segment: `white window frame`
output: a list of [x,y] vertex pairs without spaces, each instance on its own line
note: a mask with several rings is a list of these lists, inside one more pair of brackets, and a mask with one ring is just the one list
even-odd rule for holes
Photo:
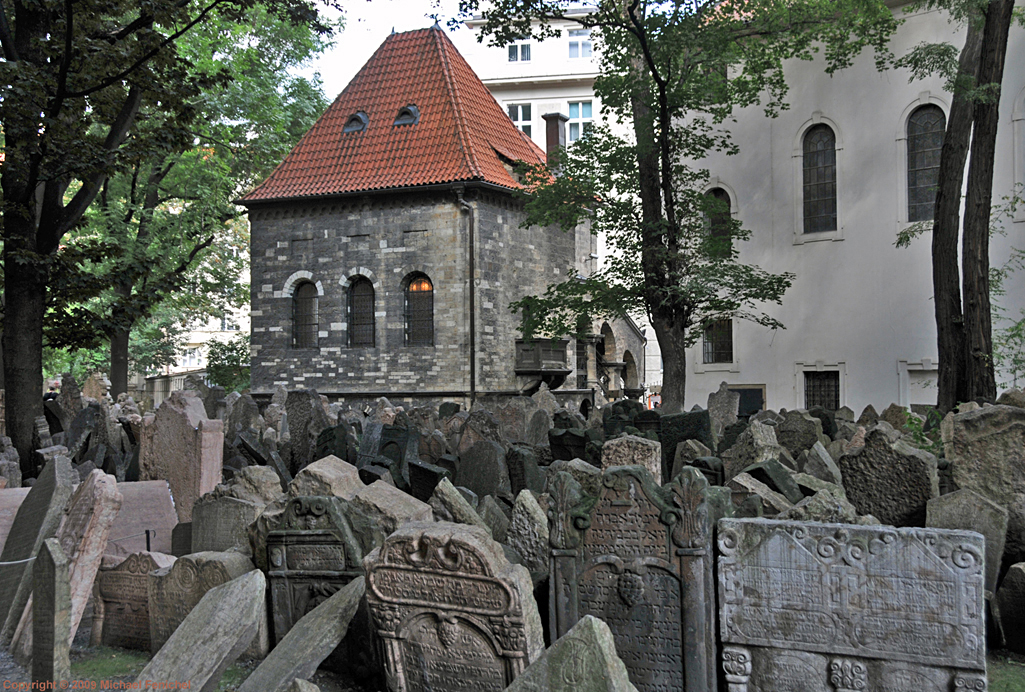
[[[569,59],[573,60],[582,59],[591,59],[593,56],[593,42],[591,39],[591,29],[581,27],[567,30],[568,37],[570,38],[569,45]],[[577,55],[572,55],[573,48],[577,48]],[[587,55],[583,54],[586,46]]]
[[[794,232],[793,245],[799,245],[822,241],[840,241],[844,240],[845,190],[843,143],[842,132],[836,122],[826,117],[819,111],[815,111],[810,119],[801,125],[794,140],[792,154],[794,195]],[[836,171],[837,230],[804,234],[804,192],[803,175],[804,141],[806,133],[817,124],[825,124],[831,128],[835,137]]]
[[[511,63],[516,62],[531,62],[532,54],[531,41],[518,41],[508,45],[506,51],[507,61]],[[526,53],[527,57],[524,59],[523,54]],[[515,48],[515,53],[511,50]],[[516,57],[512,58],[514,54]]]
[[[534,108],[531,102],[522,103],[518,102],[506,103],[506,112],[508,116],[511,108],[517,108],[517,116],[522,116],[522,109],[525,107],[530,110],[530,118],[526,120],[520,119],[510,118],[518,129],[528,135],[528,137],[532,137],[533,131],[533,118]],[[530,127],[530,133],[523,130],[524,126]]]
[[895,135],[896,148],[895,153],[899,160],[895,161],[894,170],[900,171],[901,177],[897,189],[897,214],[898,230],[904,230],[913,224],[922,222],[910,222],[908,218],[908,166],[907,133],[908,120],[919,107],[926,105],[936,105],[943,111],[945,118],[949,118],[949,103],[927,90],[920,93],[917,99],[907,105],[900,117]]
[[819,372],[826,371],[839,372],[839,408],[847,405],[846,361],[828,362],[821,361],[801,361],[795,362],[793,400],[795,409],[806,409],[804,397],[805,389],[804,372],[809,371]]
[[[578,106],[578,117],[574,118],[570,117],[568,121],[567,134],[567,142],[573,142],[579,140],[585,133],[585,125],[590,124],[593,128],[595,107],[593,98],[581,98],[580,100],[572,101],[568,101],[568,106],[567,113],[569,113],[571,108],[574,104]],[[583,117],[583,108],[584,104],[589,104],[591,108],[591,117]],[[571,133],[574,125],[578,125],[578,134],[576,138],[572,137]]]
[[930,358],[923,358],[919,361],[897,360],[898,382],[898,405],[910,408],[910,371],[929,371],[936,372],[938,377],[938,359]]
[[694,349],[694,370],[695,374],[699,374],[715,372],[725,372],[740,373],[740,361],[737,346],[738,342],[737,337],[737,328],[739,320],[730,317],[731,327],[732,353],[733,358],[732,362],[726,363],[703,363],[704,330]]

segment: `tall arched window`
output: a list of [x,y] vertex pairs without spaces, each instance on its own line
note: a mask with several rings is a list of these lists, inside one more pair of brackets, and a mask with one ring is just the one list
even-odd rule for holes
[[940,157],[945,129],[945,116],[941,108],[935,105],[927,105],[917,108],[909,117],[907,126],[908,186],[908,221],[927,221],[933,219],[938,179]]
[[307,280],[297,285],[293,294],[293,332],[292,336],[293,348],[299,349],[318,348],[319,317],[318,312],[318,290],[315,284]]
[[731,199],[729,193],[721,187],[717,187],[710,190],[705,194],[719,202],[718,208],[711,211],[708,217],[710,241],[710,251],[713,256],[720,257],[729,256],[731,232],[730,228],[731,214]]
[[348,330],[350,347],[373,347],[375,343],[375,292],[372,284],[366,277],[359,277],[349,287],[349,325]]
[[803,149],[803,233],[811,233],[837,230],[837,207],[835,134],[828,125],[818,124],[809,129],[804,136]]
[[434,344],[433,319],[433,286],[429,278],[422,274],[412,276],[407,285],[405,291],[405,344],[412,346],[428,346]]

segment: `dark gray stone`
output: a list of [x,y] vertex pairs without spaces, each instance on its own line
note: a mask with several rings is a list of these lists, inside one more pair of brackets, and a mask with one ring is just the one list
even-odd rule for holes
[[488,440],[483,440],[476,443],[460,457],[454,483],[472,490],[479,496],[496,495],[507,499],[511,503],[513,499],[508,471],[505,462],[505,450],[498,443]]
[[518,446],[512,446],[506,454],[506,461],[513,495],[518,495],[523,489],[528,489],[538,494],[543,492],[546,478],[544,473],[538,465],[536,456],[530,447]]
[[677,446],[680,442],[690,439],[694,439],[702,443],[709,449],[715,451],[716,445],[712,435],[711,420],[708,410],[701,411],[666,415],[661,416],[662,472],[663,478],[667,478],[671,475],[673,463]]
[[575,458],[586,458],[587,437],[584,430],[574,429],[562,429],[554,428],[548,431],[548,438],[553,460],[571,460]]
[[445,478],[451,478],[452,474],[445,468],[422,461],[415,461],[408,464],[410,483],[410,494],[423,502],[428,502],[433,494],[436,487]]
[[[48,538],[40,548],[33,571],[33,620],[31,674],[34,683],[46,684],[65,683],[70,679],[71,602],[69,562],[56,538]],[[52,689],[47,686],[38,689]]]

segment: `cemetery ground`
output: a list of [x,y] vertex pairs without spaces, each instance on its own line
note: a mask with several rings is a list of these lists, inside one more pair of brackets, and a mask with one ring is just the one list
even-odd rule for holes
[[480,402],[467,411],[457,402],[329,401],[312,390],[279,390],[261,399],[192,383],[149,412],[128,397],[86,396],[69,377],[37,423],[38,450],[28,464],[0,437],[0,677],[11,682],[75,680],[102,682],[188,681],[190,690],[253,692],[607,692],[932,691],[1025,692],[1025,393],[1012,389],[993,404],[965,404],[941,420],[893,405],[884,409],[767,411],[739,418],[739,397],[724,386],[689,413],[661,415],[627,399],[589,409],[542,388],[536,395]]

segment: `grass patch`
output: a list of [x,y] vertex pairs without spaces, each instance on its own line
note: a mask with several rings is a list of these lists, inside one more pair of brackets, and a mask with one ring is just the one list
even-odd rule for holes
[[1019,655],[1012,658],[1001,653],[989,655],[987,662],[988,666],[989,692],[1025,692],[1025,663]]
[[[94,647],[74,653],[71,665],[71,679],[76,680],[87,680],[99,682],[106,680],[131,681],[135,680],[152,657],[146,652],[106,647]],[[234,692],[253,671],[253,663],[244,663],[230,666],[223,676],[218,687],[218,692]]]

